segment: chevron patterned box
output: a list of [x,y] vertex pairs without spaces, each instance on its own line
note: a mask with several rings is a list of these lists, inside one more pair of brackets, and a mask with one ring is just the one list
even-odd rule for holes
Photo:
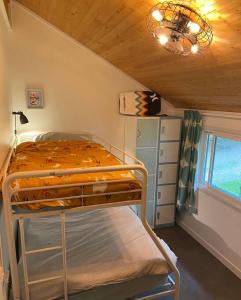
[[132,92],[120,93],[119,104],[119,108],[120,114],[126,115],[143,116],[152,116],[157,114],[161,112],[161,96],[157,93],[149,91],[136,91]]

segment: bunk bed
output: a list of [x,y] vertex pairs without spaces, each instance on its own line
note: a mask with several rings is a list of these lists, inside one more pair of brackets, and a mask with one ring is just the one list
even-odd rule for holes
[[[80,299],[86,300],[95,299],[140,299],[155,299],[172,294],[175,300],[179,299],[180,276],[175,263],[175,256],[164,242],[159,240],[146,221],[146,204],[147,172],[142,162],[113,146],[88,133],[78,134],[78,139],[59,140],[46,138],[36,142],[29,142],[21,144],[10,153],[8,162],[5,167],[5,176],[2,187],[13,296],[13,300]],[[18,222],[19,228],[21,256],[18,261],[14,229],[14,222]],[[136,205],[141,205],[141,221],[135,214],[131,208]],[[154,289],[151,295],[142,295],[143,291]],[[170,275],[174,275],[175,281]]]

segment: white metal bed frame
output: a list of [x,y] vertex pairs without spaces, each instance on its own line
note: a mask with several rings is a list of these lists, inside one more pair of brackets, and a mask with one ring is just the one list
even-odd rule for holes
[[[169,295],[173,295],[174,300],[179,300],[180,282],[180,275],[176,266],[172,261],[164,248],[146,220],[146,205],[147,183],[147,172],[142,162],[116,147],[88,133],[80,133],[89,139],[99,142],[103,145],[114,155],[122,161],[122,165],[106,167],[94,167],[83,169],[79,168],[24,172],[18,172],[7,176],[7,166],[12,155],[14,155],[14,148],[10,153],[4,168],[5,172],[5,176],[2,187],[4,205],[4,209],[10,265],[13,295],[13,300],[21,300],[20,295],[20,288],[17,261],[14,228],[14,222],[19,220],[19,226],[21,242],[21,253],[23,260],[24,283],[25,289],[25,299],[30,300],[29,286],[37,284],[51,280],[62,278],[64,286],[64,300],[68,300],[67,269],[65,235],[65,216],[74,212],[81,212],[110,207],[136,205],[141,205],[141,221],[146,230],[166,260],[170,268],[172,273],[175,277],[175,281],[169,276],[168,290],[154,293],[151,295],[134,299],[139,300],[152,300]],[[121,171],[128,171],[138,172],[141,176],[141,189],[129,191],[122,191],[113,193],[83,194],[83,187],[87,185],[96,184],[96,182],[67,184],[43,187],[19,188],[12,188],[11,185],[16,179],[52,176],[60,176],[74,174],[80,174],[106,172]],[[57,245],[52,247],[37,249],[29,251],[26,248],[24,228],[24,220],[42,217],[45,216],[59,216],[61,221],[61,245]],[[39,211],[32,211],[25,213],[14,211],[13,207],[25,204],[61,200],[67,200],[79,198],[83,199],[86,197],[97,196],[112,194],[122,194],[131,192],[141,192],[141,199],[87,206],[83,206],[72,208],[56,208],[56,210]],[[27,256],[39,253],[54,250],[61,250],[63,257],[63,271],[62,275],[53,277],[43,278],[39,280],[29,281],[27,266]],[[20,191],[67,187],[82,186],[82,193],[78,196],[71,196],[63,198],[46,199],[16,202],[11,199]],[[102,181],[97,184],[106,184]],[[121,180],[118,182],[126,182],[126,180]]]

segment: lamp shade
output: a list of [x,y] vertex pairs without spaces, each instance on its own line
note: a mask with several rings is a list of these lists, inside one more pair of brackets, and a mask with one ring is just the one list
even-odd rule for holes
[[15,115],[15,121],[16,119],[16,115],[19,115],[20,119],[20,123],[23,124],[29,123],[29,121],[27,117],[26,117],[22,111],[17,111],[19,112],[12,112],[13,115]]
[[20,114],[20,123],[23,124],[29,123],[29,121],[27,117],[22,113],[24,112],[20,112],[19,116]]

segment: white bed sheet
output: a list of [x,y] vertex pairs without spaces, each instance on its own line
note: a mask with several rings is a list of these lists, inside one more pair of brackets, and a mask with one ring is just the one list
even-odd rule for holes
[[[129,207],[120,207],[116,208],[101,209],[88,212],[68,215],[66,219],[67,257],[68,273],[68,289],[70,294],[106,285],[125,282],[137,278],[149,275],[156,275],[167,274],[170,270],[164,258],[159,251],[144,228],[140,220]],[[59,218],[53,217],[30,220],[26,227],[27,250],[32,250],[44,247],[55,246],[60,245],[61,241],[60,226]],[[31,255],[28,260],[30,280],[34,280],[57,275],[61,273],[62,260],[62,256],[59,250],[51,252]],[[31,286],[31,299],[40,300],[55,299],[63,295],[63,284],[61,279],[40,284],[35,284]],[[176,260],[175,254],[168,250],[171,257]],[[22,258],[20,259],[19,266],[22,273]],[[22,293],[24,300],[23,286],[23,282],[21,283]],[[23,278],[22,274],[19,277]]]
[[[134,300],[134,297],[139,296],[141,297],[144,296],[144,291],[146,297],[146,292],[160,292],[166,290],[166,287],[163,287],[167,284],[168,280],[167,275],[147,275],[142,277],[120,283],[109,285],[101,286],[96,288],[81,292],[77,294],[69,296],[69,300]],[[65,300],[61,298],[60,300]]]

